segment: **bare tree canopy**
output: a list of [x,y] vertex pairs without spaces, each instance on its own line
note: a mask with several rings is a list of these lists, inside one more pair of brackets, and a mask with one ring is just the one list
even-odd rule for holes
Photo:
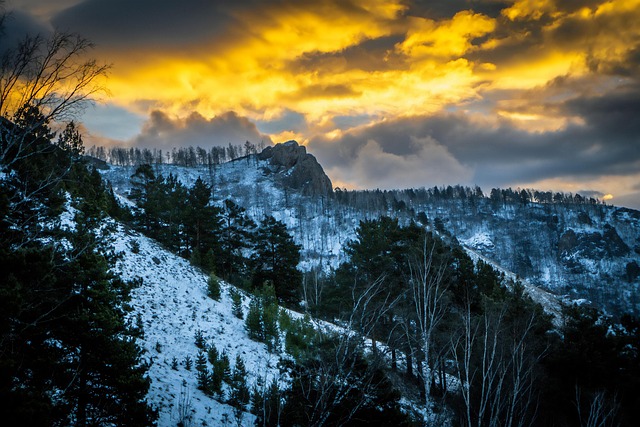
[[[10,167],[13,162],[20,160],[30,152],[28,135],[41,126],[70,120],[76,116],[101,93],[106,93],[106,89],[101,85],[101,78],[106,77],[109,66],[87,56],[93,46],[91,42],[77,34],[56,31],[50,35],[27,35],[14,46],[8,46],[2,53],[0,59],[0,115],[3,120],[2,127],[2,144],[0,150],[0,158],[5,168]],[[8,124],[24,115],[25,110],[39,111],[38,120],[25,126],[12,126]],[[0,38],[6,39],[1,30],[7,14],[3,12],[0,21]]]

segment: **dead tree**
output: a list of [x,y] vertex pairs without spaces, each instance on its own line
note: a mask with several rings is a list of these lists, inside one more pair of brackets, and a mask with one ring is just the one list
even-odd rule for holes
[[429,248],[427,236],[425,233],[422,250],[409,263],[410,277],[409,284],[415,317],[417,333],[419,337],[418,342],[424,358],[424,365],[421,372],[424,384],[425,405],[429,406],[433,376],[432,369],[433,365],[432,354],[432,346],[434,333],[447,312],[446,294],[448,289],[448,282],[444,280],[447,269],[447,263],[442,259],[436,259],[435,252],[436,246],[435,241]]
[[[29,136],[33,131],[43,125],[71,120],[76,116],[101,93],[105,93],[105,89],[100,83],[100,79],[106,76],[109,66],[99,63],[94,59],[84,58],[93,45],[89,41],[77,35],[63,32],[56,32],[49,37],[27,35],[17,46],[5,50],[0,59],[0,116],[4,119],[2,129],[2,143],[0,147],[0,158],[5,169],[14,163],[34,154],[30,146],[31,140]],[[26,108],[34,108],[41,113],[40,119],[26,128],[7,125]]]

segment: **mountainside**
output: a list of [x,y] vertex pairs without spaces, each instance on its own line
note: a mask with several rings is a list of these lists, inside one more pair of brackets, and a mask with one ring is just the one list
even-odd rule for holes
[[[237,356],[241,357],[246,367],[248,387],[253,387],[259,378],[266,384],[279,377],[278,363],[279,356],[268,351],[265,344],[250,340],[245,329],[245,322],[232,314],[231,286],[222,282],[220,302],[207,297],[206,289],[208,276],[194,267],[186,260],[167,251],[151,239],[119,226],[114,236],[114,248],[121,256],[114,270],[126,280],[142,279],[141,284],[132,291],[132,315],[144,330],[143,336],[139,341],[145,352],[144,357],[151,364],[148,374],[152,382],[147,399],[159,412],[158,426],[197,425],[207,421],[211,425],[223,425],[234,422],[234,408],[205,395],[198,387],[196,360],[200,350],[196,345],[196,332],[201,331],[206,346],[215,346],[220,354],[226,353],[233,366]],[[255,416],[244,412],[240,417],[242,425],[252,425]],[[248,300],[244,297],[243,310],[247,310]],[[224,393],[228,396],[230,392],[229,387],[225,386]],[[188,359],[193,366],[187,368]]]
[[[403,224],[413,220],[456,240],[466,248],[530,283],[569,299],[586,299],[612,313],[640,312],[640,212],[606,205],[572,195],[493,189],[489,198],[479,190],[459,187],[385,191],[330,191],[330,182],[313,156],[294,141],[266,148],[263,152],[218,165],[188,168],[164,164],[154,165],[156,172],[165,176],[172,174],[189,186],[200,176],[213,186],[215,201],[230,199],[246,209],[249,215],[257,221],[265,215],[272,215],[286,224],[302,248],[301,268],[306,271],[335,269],[343,259],[343,246],[350,240],[360,221],[385,215],[398,218]],[[115,192],[126,196],[131,187],[129,176],[135,171],[134,167],[112,166],[102,174],[113,183]]]

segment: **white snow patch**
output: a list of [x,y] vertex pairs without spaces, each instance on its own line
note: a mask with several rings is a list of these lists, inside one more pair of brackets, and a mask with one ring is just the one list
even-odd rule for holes
[[[220,303],[206,296],[207,275],[190,265],[188,261],[165,250],[153,240],[119,226],[115,239],[114,248],[123,255],[114,269],[125,281],[141,277],[143,284],[132,291],[132,322],[139,316],[144,330],[144,338],[138,342],[145,351],[144,357],[152,363],[148,373],[151,383],[148,400],[159,412],[158,427],[175,426],[185,414],[191,416],[190,425],[222,425],[226,419],[233,421],[233,407],[207,396],[197,388],[195,361],[199,351],[195,344],[195,332],[201,329],[208,344],[216,346],[219,352],[226,351],[233,367],[237,355],[241,356],[246,366],[248,374],[247,382],[250,389],[259,376],[269,384],[272,378],[280,376],[277,366],[280,356],[268,352],[265,344],[250,340],[245,330],[244,321],[234,316],[231,311],[232,303],[229,293],[230,285],[221,282],[222,294]],[[243,417],[242,425],[252,425],[254,416],[246,412]],[[186,370],[184,361],[189,356],[193,363],[191,370]],[[177,370],[172,369],[172,362],[174,358],[180,363]],[[132,252],[132,242],[137,242],[138,250]],[[244,298],[245,310],[249,299]]]
[[467,239],[462,240],[461,243],[466,246],[470,247],[476,250],[485,251],[492,251],[495,247],[495,246],[490,236],[487,232],[483,231],[478,233]]

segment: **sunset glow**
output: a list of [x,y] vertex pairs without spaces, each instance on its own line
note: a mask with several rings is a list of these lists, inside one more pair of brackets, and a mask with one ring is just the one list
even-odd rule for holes
[[[405,0],[387,1],[356,0],[211,2],[127,1],[80,0],[61,2],[57,9],[44,0],[11,1],[6,6],[16,17],[8,31],[70,29],[96,42],[95,57],[112,65],[105,108],[86,111],[87,142],[129,145],[150,143],[149,132],[166,122],[188,135],[194,122],[210,135],[211,145],[245,142],[216,139],[217,126],[235,126],[244,139],[277,143],[293,137],[310,148],[335,182],[350,188],[479,184],[488,192],[492,186],[553,186],[553,190],[592,191],[603,199],[640,207],[640,188],[634,179],[640,170],[640,125],[632,124],[640,103],[640,1],[464,0],[429,2]],[[147,118],[136,134],[124,138],[90,115],[127,112],[132,121]],[[189,144],[173,135],[174,140],[155,139],[160,147]],[[429,172],[406,173],[407,168]]]

